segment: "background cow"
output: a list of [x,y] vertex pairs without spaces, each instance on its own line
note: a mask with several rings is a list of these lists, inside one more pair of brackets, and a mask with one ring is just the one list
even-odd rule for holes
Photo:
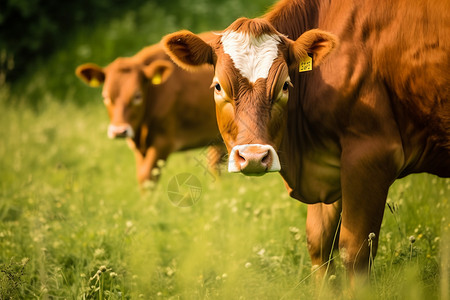
[[[167,51],[175,61],[185,68],[193,68],[206,64],[215,65],[215,99],[219,127],[229,152],[229,171],[257,175],[272,171],[280,171],[291,196],[309,204],[307,222],[308,248],[314,265],[322,266],[328,262],[333,248],[339,243],[340,254],[350,274],[367,274],[371,255],[375,257],[378,237],[389,187],[395,179],[412,173],[427,172],[445,177],[450,176],[450,15],[450,2],[445,0],[431,1],[350,1],[282,0],[261,19],[238,19],[212,41],[206,43],[188,30],[169,35],[163,40]],[[338,242],[334,240],[338,229]]]
[[216,123],[214,105],[211,100],[213,92],[210,86],[213,73],[210,67],[205,68],[194,74],[186,72],[173,63],[163,50],[159,43],[145,48],[132,57],[118,58],[104,68],[91,63],[80,65],[76,70],[76,75],[90,86],[97,87],[103,84],[102,96],[110,119],[107,135],[111,138],[126,138],[135,154],[138,181],[142,184],[146,180],[156,180],[160,173],[152,171],[159,160],[165,160],[171,152],[204,146],[210,146],[208,159],[211,167],[219,163],[224,150]]

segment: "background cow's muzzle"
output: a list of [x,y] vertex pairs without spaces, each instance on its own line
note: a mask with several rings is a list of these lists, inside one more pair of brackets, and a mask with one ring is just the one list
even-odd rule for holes
[[281,168],[279,159],[277,154],[273,147],[269,145],[253,144],[248,144],[244,145],[239,145],[232,148],[229,158],[228,171],[231,172],[241,172],[247,175],[262,175],[267,172],[275,172],[280,171]]
[[133,138],[134,136],[134,132],[131,126],[127,124],[123,125],[116,125],[110,124],[108,127],[108,137],[112,139],[117,138]]

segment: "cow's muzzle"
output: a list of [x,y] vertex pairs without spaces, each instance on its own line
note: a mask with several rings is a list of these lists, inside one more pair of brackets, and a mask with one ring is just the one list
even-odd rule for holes
[[247,175],[262,175],[268,172],[275,172],[280,171],[281,168],[279,159],[277,154],[273,147],[269,145],[253,144],[248,144],[244,145],[239,145],[232,148],[229,158],[228,171],[231,172],[241,172]]
[[134,136],[134,132],[131,126],[127,124],[125,125],[116,125],[110,124],[108,127],[108,137],[112,139],[117,138],[133,138]]

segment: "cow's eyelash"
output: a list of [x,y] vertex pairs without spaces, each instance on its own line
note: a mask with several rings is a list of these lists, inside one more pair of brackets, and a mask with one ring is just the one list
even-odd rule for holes
[[289,87],[293,88],[293,85],[290,79],[286,80],[284,84],[282,90],[283,88],[283,92],[284,91],[288,90]]
[[210,87],[210,88],[214,88],[216,90],[220,92],[221,90],[222,92],[222,88],[220,84],[221,83],[219,83],[215,81],[215,82],[212,83]]

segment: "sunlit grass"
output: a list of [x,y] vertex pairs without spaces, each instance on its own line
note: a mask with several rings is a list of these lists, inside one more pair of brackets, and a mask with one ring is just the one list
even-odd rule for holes
[[[90,61],[104,66],[118,56],[132,55],[145,45],[156,42],[163,34],[183,28],[198,32],[223,27],[239,16],[256,16],[274,0],[247,1],[229,0],[212,2],[171,1],[159,7],[150,1],[140,9],[93,28],[82,28],[72,43],[10,90],[3,85],[0,90],[0,299],[335,299],[347,299],[351,297],[340,258],[336,256],[337,272],[323,287],[315,284],[307,249],[305,231],[306,205],[289,198],[279,175],[272,174],[254,178],[223,172],[222,176],[215,177],[205,171],[206,159],[204,149],[172,154],[162,172],[160,183],[141,194],[137,185],[133,155],[124,141],[113,141],[106,138],[107,116],[100,100],[100,91],[85,87],[73,74],[76,65]],[[357,287],[352,296],[356,299],[449,299],[450,215],[450,180],[422,174],[407,177],[394,183],[390,193],[380,236],[380,245],[371,274],[371,285]],[[177,207],[169,200],[168,185],[173,176],[185,172],[195,175],[201,183],[200,200],[192,207]]]
[[[15,288],[2,292],[27,298],[65,297],[95,299],[149,298],[218,299],[293,299],[313,297],[327,299],[330,295],[345,300],[349,294],[317,289],[312,280],[310,260],[307,253],[305,231],[306,206],[288,197],[278,174],[256,178],[224,173],[218,179],[205,172],[198,160],[206,162],[202,149],[172,155],[163,169],[160,184],[141,195],[135,180],[133,155],[123,141],[111,141],[105,137],[106,115],[99,103],[82,108],[69,104],[46,103],[46,109],[37,114],[25,106],[13,107],[1,105],[5,117],[0,120],[0,261],[2,270],[18,270],[24,260],[23,275],[17,276]],[[391,190],[380,237],[380,246],[371,276],[372,285],[356,291],[357,298],[364,299],[425,299],[440,297],[448,271],[443,258],[448,256],[448,243],[449,221],[449,181],[426,175],[414,175],[396,182]],[[183,172],[191,172],[201,181],[201,199],[192,207],[177,207],[170,202],[167,192],[167,184],[172,177]],[[337,257],[338,271],[336,282],[346,283],[342,267]]]

